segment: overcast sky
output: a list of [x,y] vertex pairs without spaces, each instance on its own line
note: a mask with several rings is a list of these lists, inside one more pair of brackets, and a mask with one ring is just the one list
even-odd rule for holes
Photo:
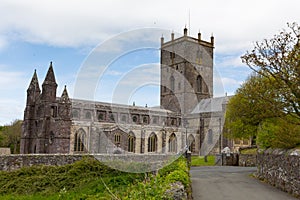
[[[249,1],[237,0],[169,0],[159,1],[129,0],[61,1],[0,0],[0,93],[0,125],[7,124],[16,119],[23,119],[23,112],[25,107],[26,91],[35,68],[37,71],[40,85],[42,84],[50,62],[52,60],[58,85],[58,97],[61,94],[65,84],[72,98],[78,86],[79,77],[85,75],[96,76],[93,72],[83,70],[92,59],[95,51],[105,59],[109,59],[99,63],[95,66],[105,70],[96,74],[98,78],[92,97],[96,100],[110,102],[117,95],[112,93],[119,84],[125,85],[143,80],[144,84],[134,86],[130,94],[120,102],[130,104],[134,101],[139,105],[143,106],[147,103],[151,107],[159,104],[158,88],[159,74],[159,45],[161,34],[168,40],[170,32],[175,32],[175,37],[179,37],[184,27],[189,28],[189,35],[196,37],[199,30],[202,34],[202,38],[209,41],[211,34],[215,36],[215,54],[214,61],[215,77],[214,81],[215,87],[214,96],[221,96],[227,93],[232,94],[247,77],[250,73],[249,69],[241,63],[240,56],[253,47],[253,43],[271,37],[282,29],[287,27],[287,22],[299,22],[300,16],[300,0],[253,0]],[[154,28],[152,36],[149,36],[149,28]],[[131,47],[126,46],[129,40]],[[109,57],[112,51],[114,56]]]

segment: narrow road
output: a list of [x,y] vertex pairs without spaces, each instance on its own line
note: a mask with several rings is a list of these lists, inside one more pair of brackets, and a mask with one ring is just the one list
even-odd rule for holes
[[215,166],[208,167],[192,167],[190,172],[191,176],[193,196],[194,200],[297,200],[297,199],[288,194],[277,189],[250,176],[250,174],[256,173],[256,168],[248,167]]

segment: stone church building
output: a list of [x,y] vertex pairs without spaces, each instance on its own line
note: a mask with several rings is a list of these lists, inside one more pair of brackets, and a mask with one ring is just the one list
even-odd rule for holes
[[186,27],[183,36],[175,39],[173,32],[170,41],[165,42],[162,36],[161,41],[161,68],[160,107],[143,107],[132,105],[125,105],[91,101],[69,98],[66,86],[60,97],[57,97],[57,85],[53,67],[51,62],[41,90],[36,72],[34,74],[27,90],[27,99],[24,113],[23,130],[21,137],[21,153],[25,154],[40,153],[89,153],[142,154],[155,153],[174,154],[182,152],[188,149],[194,154],[206,155],[210,153],[216,153],[227,146],[233,150],[235,143],[223,137],[222,130],[225,110],[229,97],[213,98],[213,71],[214,37],[211,37],[209,42],[201,39],[201,33],[195,38],[188,36]]

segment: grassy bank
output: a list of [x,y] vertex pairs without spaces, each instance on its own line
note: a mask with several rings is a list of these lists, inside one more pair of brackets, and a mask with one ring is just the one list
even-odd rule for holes
[[156,176],[149,173],[131,173],[121,172],[110,168],[96,160],[87,158],[70,165],[58,166],[37,166],[27,167],[11,172],[0,172],[0,191],[1,199],[20,199],[24,200],[39,199],[85,199],[89,200],[96,199],[141,199],[159,199],[163,198],[168,199],[165,191],[169,189],[170,184],[178,181],[182,182],[186,189],[189,189],[190,182],[189,175],[189,170],[184,158],[180,158],[176,161],[160,170]]
[[191,166],[214,166],[215,162],[215,156],[207,156],[207,162],[205,162],[204,156],[192,156],[191,159]]

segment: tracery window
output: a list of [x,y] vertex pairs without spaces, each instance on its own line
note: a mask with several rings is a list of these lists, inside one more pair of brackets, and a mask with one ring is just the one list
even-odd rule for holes
[[86,140],[85,136],[86,138],[85,134],[86,135],[84,130],[83,129],[79,129],[75,134],[74,150],[76,152],[83,152],[85,149],[85,138]]
[[199,74],[197,77],[197,92],[202,92],[202,78]]
[[157,137],[155,133],[154,132],[152,133],[151,134],[148,139],[148,152],[156,152],[157,150]]
[[169,152],[171,152],[176,153],[177,151],[177,139],[175,134],[173,132],[169,139]]
[[114,142],[116,145],[120,144],[121,140],[121,135],[119,133],[115,133],[114,138]]
[[131,132],[128,137],[128,152],[135,152],[135,137],[133,133]]
[[175,80],[173,76],[171,76],[170,79],[170,88],[173,93],[175,89]]

